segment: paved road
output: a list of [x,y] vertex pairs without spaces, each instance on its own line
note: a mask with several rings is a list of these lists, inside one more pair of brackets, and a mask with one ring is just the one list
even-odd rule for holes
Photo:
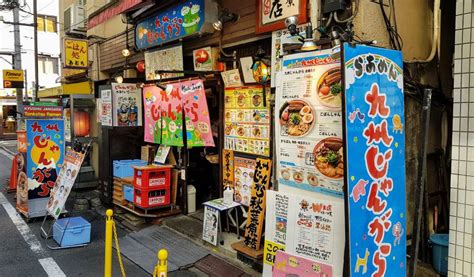
[[[91,244],[82,248],[59,250],[48,250],[45,240],[40,237],[41,218],[26,224],[22,217],[17,214],[14,208],[13,195],[0,192],[0,276],[33,276],[37,277],[46,276],[103,276],[104,244],[104,219],[90,212],[84,215],[91,223],[92,227]],[[10,172],[11,162],[11,156],[6,150],[16,151],[16,143],[0,141],[0,187],[5,184]],[[124,257],[124,263],[128,276],[147,276],[146,272]],[[120,276],[120,271],[114,250],[113,272],[115,276]],[[119,228],[119,237],[124,236],[125,232]],[[53,241],[49,240],[48,244],[54,245]]]

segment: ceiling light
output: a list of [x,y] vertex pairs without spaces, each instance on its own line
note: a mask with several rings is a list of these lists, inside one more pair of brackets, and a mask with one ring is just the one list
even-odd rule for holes
[[122,54],[125,58],[126,57],[130,56],[130,50],[128,49],[124,49],[122,50]]
[[120,84],[123,83],[123,77],[120,75],[115,77],[115,81]]
[[217,31],[221,31],[223,27],[223,25],[222,21],[219,20],[213,23],[213,28]]

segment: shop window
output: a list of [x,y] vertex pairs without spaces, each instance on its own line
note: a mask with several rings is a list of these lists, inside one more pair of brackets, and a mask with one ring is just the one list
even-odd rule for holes
[[38,15],[37,21],[38,27],[38,31],[48,32],[55,33],[57,32],[57,18],[56,16],[44,15]]
[[59,62],[58,58],[54,58],[49,56],[39,56],[38,59],[38,69],[40,74],[58,74],[58,68]]

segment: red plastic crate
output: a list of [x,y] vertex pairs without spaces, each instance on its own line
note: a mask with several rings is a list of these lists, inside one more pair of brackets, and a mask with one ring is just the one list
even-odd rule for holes
[[134,188],[134,203],[135,205],[145,209],[150,208],[156,207],[165,206],[170,204],[170,186],[158,189],[149,190],[145,189]]
[[146,189],[155,189],[163,187],[169,187],[171,182],[171,167],[145,166],[142,167],[134,167],[134,176],[133,183],[135,188]]

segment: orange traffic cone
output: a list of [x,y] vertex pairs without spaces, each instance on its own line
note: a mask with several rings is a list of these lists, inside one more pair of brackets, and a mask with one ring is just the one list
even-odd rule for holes
[[7,192],[15,192],[16,190],[17,185],[18,169],[18,159],[17,155],[14,155],[13,157],[11,170],[9,186]]

